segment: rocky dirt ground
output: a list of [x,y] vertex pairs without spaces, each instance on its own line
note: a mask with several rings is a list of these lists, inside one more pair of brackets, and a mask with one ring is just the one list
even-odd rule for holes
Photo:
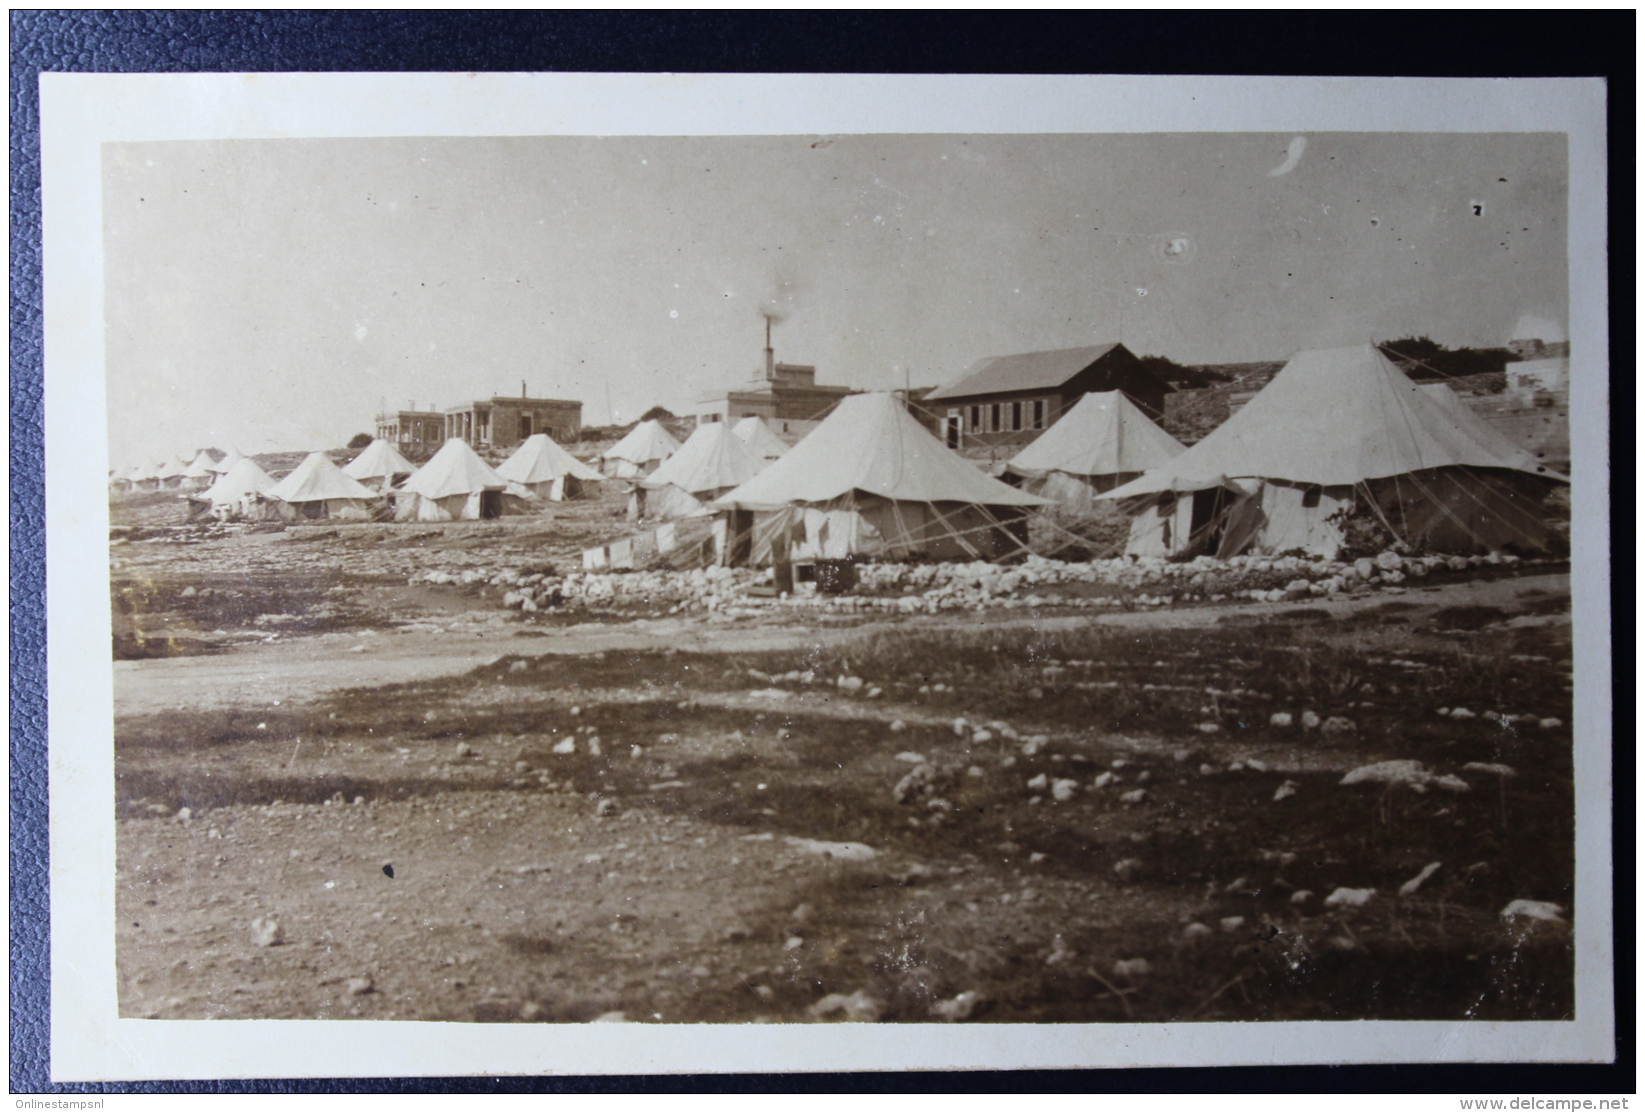
[[496,570],[567,569],[579,549],[619,532],[613,494],[533,518],[445,526],[309,526],[271,533],[173,526],[175,496],[115,500],[117,941],[123,1015],[167,1018],[344,1017],[489,1021],[1034,1021],[1566,1017],[1574,1007],[1569,915],[1573,874],[1569,582],[1560,566],[1478,565],[1323,594],[1164,601],[1152,583],[1112,584],[1120,605],[1083,609],[1038,583],[1014,589],[1034,604],[919,613],[728,606],[687,613],[674,602],[523,614]]

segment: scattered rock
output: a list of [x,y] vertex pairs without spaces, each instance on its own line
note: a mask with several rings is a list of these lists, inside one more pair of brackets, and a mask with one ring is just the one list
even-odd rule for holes
[[576,752],[576,742],[574,737],[568,736],[552,748],[552,752],[556,754],[571,754]]
[[1130,804],[1139,804],[1144,802],[1147,797],[1147,790],[1139,788],[1121,794],[1119,798],[1123,803]]
[[1275,712],[1270,717],[1270,725],[1276,727],[1287,728],[1293,725],[1293,717],[1291,713],[1287,712]]
[[255,918],[250,925],[250,929],[252,941],[257,947],[267,947],[279,945],[285,942],[284,930],[277,920],[270,918]]
[[1324,903],[1326,907],[1361,907],[1368,903],[1375,895],[1377,890],[1373,888],[1358,889],[1339,887],[1326,897]]
[[1321,725],[1322,734],[1337,735],[1351,733],[1358,729],[1352,720],[1338,716],[1332,716],[1324,721]]
[[893,760],[919,765],[925,763],[925,758],[921,754],[910,751],[904,751],[895,755]]
[[1276,788],[1273,797],[1274,802],[1282,801],[1297,794],[1301,786],[1298,782],[1288,779]]
[[1241,916],[1230,916],[1219,919],[1219,928],[1224,933],[1233,933],[1239,931],[1244,925],[1246,921],[1245,917]]
[[1512,767],[1505,764],[1477,762],[1469,762],[1463,766],[1463,770],[1473,772],[1497,776],[1505,779],[1517,776],[1516,770]]
[[735,944],[747,942],[751,935],[750,929],[743,925],[733,925],[725,931],[724,938],[726,942]]
[[1454,775],[1448,774],[1434,778],[1432,783],[1436,786],[1450,792],[1459,794],[1471,791],[1471,786],[1465,781]]
[[1290,903],[1294,905],[1302,905],[1310,902],[1313,898],[1314,894],[1311,890],[1299,889],[1292,893],[1290,899]]
[[1091,787],[1094,789],[1100,789],[1104,788],[1116,780],[1114,772],[1105,772],[1098,775],[1093,781]]
[[627,1023],[628,1019],[624,1011],[618,1010],[613,1010],[601,1014],[593,1019],[590,1023]]
[[990,730],[984,729],[975,732],[972,737],[972,743],[975,745],[982,745],[992,741],[995,735]]
[[600,800],[596,806],[595,811],[596,817],[604,818],[609,816],[615,812],[617,805],[616,801],[608,798]]
[[1503,919],[1510,920],[1525,918],[1554,923],[1565,923],[1563,916],[1565,909],[1556,903],[1525,899],[1515,899],[1504,907],[1500,914]]
[[946,1022],[962,1021],[969,1018],[984,998],[975,991],[965,991],[952,998],[936,1002],[930,1007],[930,1015]]
[[840,690],[849,691],[855,691],[864,688],[864,682],[860,677],[843,675],[837,680],[837,685]]
[[896,719],[890,724],[889,729],[896,734],[906,730],[906,725],[904,721],[900,719]]
[[1267,764],[1255,758],[1247,758],[1245,761],[1246,766],[1251,769],[1258,772],[1267,772]]
[[1428,864],[1414,877],[1402,884],[1398,890],[1398,895],[1403,897],[1414,895],[1429,878],[1442,867],[1442,863],[1437,861]]
[[1207,925],[1197,922],[1191,922],[1184,927],[1182,934],[1185,940],[1192,941],[1211,936],[1214,932]]
[[969,726],[967,720],[963,718],[955,718],[952,723],[952,727],[953,731],[956,736],[963,736],[968,732]]
[[1073,797],[1080,787],[1077,781],[1070,779],[1057,779],[1051,785],[1053,799],[1058,802],[1065,802]]
[[347,992],[352,996],[358,996],[368,994],[374,991],[374,982],[370,976],[350,977],[346,983]]
[[825,1019],[842,1013],[845,1020],[855,1022],[877,1022],[884,1013],[885,1003],[865,990],[860,989],[849,995],[835,993],[827,995],[809,1007],[807,1011],[814,1018]]
[[785,838],[787,844],[804,853],[828,857],[844,861],[866,861],[877,857],[877,852],[865,844],[854,842],[832,842],[794,837]]
[[934,782],[934,770],[927,764],[920,764],[897,782],[893,789],[893,797],[896,804],[905,805],[930,792]]
[[1123,881],[1129,882],[1135,879],[1143,870],[1144,864],[1140,859],[1128,858],[1115,863],[1112,871]]
[[471,747],[465,742],[459,742],[455,748],[455,756],[458,758],[465,758],[470,756],[473,752]]
[[969,777],[979,778],[985,775],[984,771],[980,766],[973,765],[968,767],[966,774]]
[[1561,720],[1557,718],[1549,717],[1539,720],[1539,726],[1545,729],[1556,729],[1563,725]]
[[521,1005],[519,1012],[520,1020],[528,1022],[535,1022],[542,1018],[545,1011],[537,1001],[527,1001]]
[[1138,958],[1117,961],[1113,967],[1113,973],[1116,978],[1129,981],[1135,981],[1145,977],[1152,973],[1152,966],[1146,958]]
[[1197,725],[1197,729],[1203,733],[1210,734],[1219,733],[1222,729],[1220,724],[1215,722],[1202,722]]
[[1304,729],[1314,729],[1320,726],[1321,722],[1320,716],[1315,712],[1311,710],[1306,710],[1301,713],[1301,723]]
[[1041,773],[1026,781],[1026,787],[1031,790],[1038,791],[1046,789],[1049,783],[1049,779],[1046,773]]
[[1458,720],[1471,719],[1476,718],[1476,714],[1464,707],[1459,707],[1451,710],[1449,717]]
[[597,735],[587,738],[587,752],[592,756],[598,757],[602,755],[601,741]]
[[1364,784],[1404,785],[1424,788],[1435,779],[1433,774],[1428,771],[1422,762],[1410,759],[1395,759],[1358,767],[1345,774],[1338,784],[1345,786]]
[[1199,771],[1202,776],[1211,776],[1217,774],[1219,771],[1217,767],[1209,763],[1202,763],[1199,768]]

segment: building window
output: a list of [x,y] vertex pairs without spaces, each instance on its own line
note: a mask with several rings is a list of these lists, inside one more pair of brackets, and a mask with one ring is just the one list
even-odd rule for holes
[[998,402],[990,405],[990,432],[999,432],[1001,429],[1001,406]]
[[981,430],[981,407],[973,404],[970,408],[970,426],[973,433]]
[[1022,428],[1022,402],[1014,402],[1010,404],[1011,412],[1011,427],[1012,431],[1020,431]]
[[1044,410],[1045,404],[1043,399],[1038,399],[1033,401],[1032,406],[1032,427],[1035,429],[1040,429],[1044,427]]

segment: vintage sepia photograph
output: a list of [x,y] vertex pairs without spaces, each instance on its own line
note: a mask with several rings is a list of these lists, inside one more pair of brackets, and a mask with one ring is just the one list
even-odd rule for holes
[[[1611,1026],[1605,382],[1608,369],[1592,137],[1554,112],[1483,108],[1466,130],[1444,128],[1444,90],[1402,90],[1377,127],[1335,107],[1303,113],[1200,108],[1245,103],[1183,79],[1064,87],[933,81],[894,107],[875,78],[210,78],[220,93],[188,128],[164,123],[209,86],[91,82],[47,88],[45,118],[88,123],[71,157],[46,155],[47,241],[83,269],[59,268],[46,327],[56,473],[83,487],[96,513],[75,512],[55,488],[52,695],[55,1077],[335,1076],[1596,1059]],[[1293,104],[1301,85],[1250,86],[1252,105]],[[1107,115],[1086,108],[1105,90],[1142,98]]]
[[1361,1019],[1567,1019],[1573,1012],[1573,794],[1565,140],[1561,135],[1164,134],[286,140],[109,144],[103,163],[120,1015],[147,1018],[356,1018],[544,1022],[1058,1022]]

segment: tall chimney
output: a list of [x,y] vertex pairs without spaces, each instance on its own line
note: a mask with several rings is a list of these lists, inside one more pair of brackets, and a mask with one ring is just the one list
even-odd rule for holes
[[774,358],[774,352],[771,340],[771,317],[767,315],[765,319],[766,329],[766,345],[764,349],[766,381],[775,381]]
[[522,380],[521,387],[521,396],[522,400],[527,399],[527,385],[525,380]]

